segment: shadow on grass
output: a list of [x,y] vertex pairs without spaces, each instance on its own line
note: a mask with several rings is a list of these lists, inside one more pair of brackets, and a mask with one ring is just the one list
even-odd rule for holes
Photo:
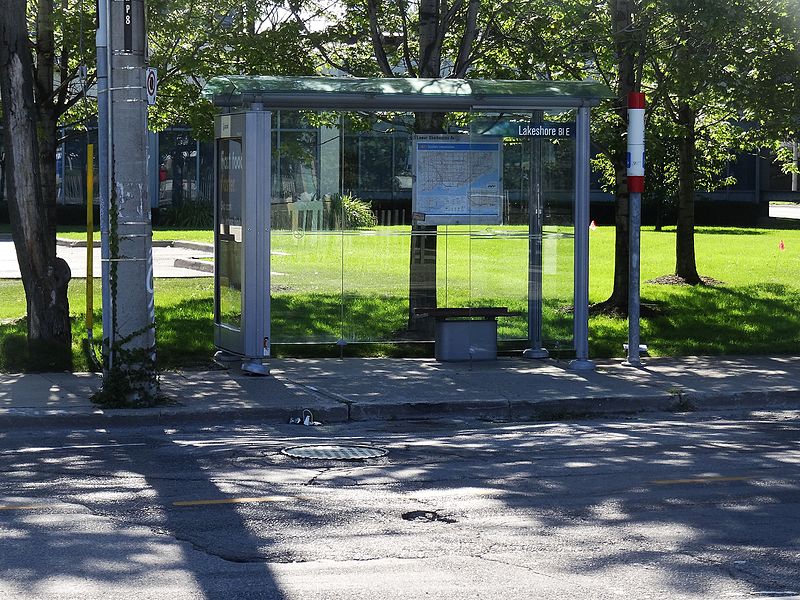
[[753,236],[764,235],[767,233],[758,229],[740,228],[728,227],[724,228],[708,227],[695,227],[695,234],[710,235],[722,235],[745,236]]
[[[800,341],[800,290],[782,284],[767,283],[743,287],[711,286],[645,286],[644,302],[658,305],[660,314],[642,319],[641,339],[655,355],[783,354],[796,352]],[[350,356],[421,357],[434,354],[431,340],[411,343],[401,340],[407,324],[407,298],[399,296],[348,296],[343,300],[338,294],[278,294],[272,298],[272,321],[273,355],[277,357],[329,357]],[[208,367],[214,352],[213,333],[213,299],[203,296],[156,308],[158,368],[166,370],[190,367]],[[0,371],[11,372],[53,370],[52,365],[32,362],[27,349],[25,319],[0,324]],[[623,356],[623,343],[627,342],[627,322],[625,318],[597,315],[590,318],[590,355],[597,358]],[[558,350],[555,340],[572,340],[572,316],[554,305],[545,303],[543,335],[550,350]],[[85,333],[82,315],[73,319],[73,368],[78,371],[91,370],[91,363],[85,352]],[[527,338],[527,323],[524,315],[499,321],[500,342]],[[523,313],[527,307],[506,302],[512,311]],[[503,305],[496,299],[483,299],[482,305]],[[343,349],[335,344],[340,338],[348,342]],[[99,311],[94,322],[101,322]]]
[[[0,371],[11,372],[44,372],[71,371],[81,367],[85,361],[78,360],[76,365],[74,349],[64,351],[50,343],[29,344],[27,340],[27,320],[23,318],[13,322],[0,324]],[[75,332],[73,326],[73,348]]]
[[[782,284],[767,283],[735,288],[720,286],[671,287],[666,298],[660,301],[664,312],[659,316],[642,320],[641,340],[656,354],[681,356],[694,355],[745,354],[782,354],[795,353],[800,342],[800,313],[796,310],[800,303],[800,291]],[[591,354],[598,357],[623,356],[622,344],[627,341],[627,319],[607,317],[593,317],[590,322]]]
[[[709,235],[750,236],[757,236],[764,235],[767,233],[759,229],[728,227],[695,227],[695,234]],[[665,234],[676,235],[676,230],[675,225],[657,230],[649,230],[648,233]]]

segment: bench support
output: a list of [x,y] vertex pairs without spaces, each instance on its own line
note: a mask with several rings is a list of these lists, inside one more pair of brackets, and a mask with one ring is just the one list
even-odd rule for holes
[[433,317],[435,321],[435,356],[437,360],[444,362],[454,361],[495,360],[497,356],[497,316],[516,316],[518,313],[510,313],[507,307],[467,307],[463,308],[414,308],[414,315]]

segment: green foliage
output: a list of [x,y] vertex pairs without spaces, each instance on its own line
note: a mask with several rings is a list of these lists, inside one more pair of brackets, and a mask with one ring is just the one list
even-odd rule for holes
[[103,353],[106,358],[102,387],[91,398],[92,402],[106,408],[143,408],[155,406],[164,400],[160,393],[158,373],[156,368],[154,348],[129,348],[130,341],[147,331],[143,330],[115,342],[113,352],[115,359],[114,364],[108,364],[108,358],[112,353],[107,348]]
[[313,74],[315,69],[307,39],[300,34],[298,26],[277,4],[266,4],[257,0],[223,0],[211,2],[207,0],[152,0],[147,3],[149,16],[150,63],[160,72],[157,104],[149,110],[149,125],[153,130],[160,131],[171,125],[182,124],[192,127],[194,138],[212,139],[214,107],[199,95],[203,82],[214,76],[230,74],[259,75],[290,75]]
[[377,218],[371,209],[371,204],[367,201],[362,200],[349,194],[340,195],[336,193],[331,199],[335,215],[341,215],[342,219],[342,227],[345,229],[369,229],[377,226],[378,222]]

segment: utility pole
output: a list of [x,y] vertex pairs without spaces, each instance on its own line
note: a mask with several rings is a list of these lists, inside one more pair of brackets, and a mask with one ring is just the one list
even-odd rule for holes
[[147,60],[145,0],[99,0],[99,27],[97,33],[98,73],[98,117],[100,154],[104,364],[104,390],[112,390],[117,397],[106,400],[132,405],[150,404],[156,397],[154,307],[152,261],[152,230],[150,216],[149,188],[147,184],[147,109],[145,79]]

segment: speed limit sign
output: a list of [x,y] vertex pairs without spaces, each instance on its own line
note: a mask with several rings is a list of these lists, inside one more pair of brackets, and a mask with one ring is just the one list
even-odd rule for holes
[[156,101],[156,95],[158,82],[157,75],[157,70],[154,68],[147,68],[146,73],[146,82],[147,104],[150,105],[155,105]]

